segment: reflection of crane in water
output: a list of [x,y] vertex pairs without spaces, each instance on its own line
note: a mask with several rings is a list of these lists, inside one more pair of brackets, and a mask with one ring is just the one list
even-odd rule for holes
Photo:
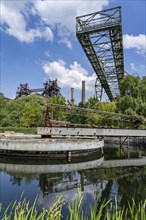
[[[80,178],[76,178],[76,172],[74,173],[68,173],[65,179],[62,174],[57,177],[52,177],[48,174],[41,174],[39,177],[39,184],[40,188],[42,191],[44,196],[48,195],[50,193],[58,193],[67,191],[79,188],[80,186],[81,188],[81,190],[84,191],[84,187],[88,185],[91,185],[91,182],[86,180],[84,174],[82,170],[80,173]],[[71,179],[67,178],[69,175],[73,175]]]

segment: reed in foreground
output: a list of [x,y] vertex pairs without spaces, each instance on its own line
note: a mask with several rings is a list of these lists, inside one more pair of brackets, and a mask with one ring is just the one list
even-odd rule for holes
[[[88,211],[84,211],[82,205],[83,198],[81,192],[79,191],[78,195],[75,202],[71,204],[68,204],[68,209],[69,213],[67,217],[66,218],[62,216],[62,209],[65,204],[64,200],[60,196],[57,200],[48,210],[43,208],[39,214],[36,207],[37,197],[35,200],[32,206],[30,206],[29,202],[25,198],[21,201],[14,201],[4,210],[2,215],[0,214],[0,219],[5,220],[12,220],[10,219],[17,220],[62,220],[60,219],[69,220],[124,220],[122,219],[131,220],[136,220],[134,219],[145,220],[146,218],[146,199],[144,202],[140,202],[137,206],[133,198],[132,204],[128,203],[128,207],[120,209],[117,204],[117,203],[116,199],[114,205],[113,204],[110,200],[102,202],[99,206],[98,199],[96,201],[94,205],[94,207],[88,207]],[[0,213],[2,212],[2,205],[0,205]]]

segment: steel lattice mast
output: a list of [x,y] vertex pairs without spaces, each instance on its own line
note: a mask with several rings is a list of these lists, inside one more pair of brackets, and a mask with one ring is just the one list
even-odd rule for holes
[[97,76],[95,84],[95,88],[96,96],[101,98],[102,94],[102,88],[104,89],[111,102],[115,98],[120,94],[119,87],[119,81],[123,78],[124,74],[124,65],[123,52],[122,31],[122,27],[121,20],[122,22],[121,11],[121,7],[118,7],[110,9],[78,17],[76,19],[76,34],[79,41]]

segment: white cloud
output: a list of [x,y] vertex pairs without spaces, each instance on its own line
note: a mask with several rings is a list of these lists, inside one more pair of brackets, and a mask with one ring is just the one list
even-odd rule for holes
[[[71,41],[73,32],[75,35],[76,21],[76,16],[97,11],[102,10],[104,6],[108,5],[109,0],[104,0],[97,2],[96,0],[90,1],[80,1],[76,0],[72,1],[68,0],[60,1],[51,0],[53,1],[35,1],[31,0],[15,1],[16,2],[10,1],[1,1],[1,22],[2,28],[0,29],[6,32],[6,33],[15,37],[22,42],[28,42],[26,43],[32,42],[37,38],[43,38],[48,41],[53,39],[53,31],[57,30],[59,38],[58,44],[65,44],[68,48],[72,49],[72,45]],[[31,20],[33,16],[37,16],[41,25],[35,24],[35,28],[28,29],[28,24]],[[33,25],[37,21],[33,20]]]
[[[12,1],[1,1],[1,22],[2,28],[0,29],[4,31],[8,34],[16,37],[19,41],[29,43],[33,41],[38,38],[42,38],[48,41],[53,40],[53,33],[56,29],[59,37],[58,44],[64,44],[70,49],[72,49],[72,34],[75,34],[76,22],[76,16],[82,15],[96,11],[102,10],[104,6],[108,6],[109,0],[103,0],[98,2],[93,0],[94,1],[76,1],[78,0],[72,1],[67,0],[61,1],[42,1],[25,0],[21,1],[14,2]],[[142,34],[137,36],[125,34],[123,37],[124,41],[124,49],[136,49],[137,53],[144,54],[146,50],[146,35]],[[29,19],[33,18],[29,16],[38,16],[39,20],[39,24],[37,23],[35,24],[35,28],[28,28]]]
[[95,74],[92,74],[90,77],[87,71],[76,61],[68,67],[67,67],[66,63],[62,60],[58,60],[56,61],[43,63],[43,67],[42,65],[44,71],[48,76],[50,79],[54,79],[56,78],[58,79],[58,83],[61,88],[69,88],[73,87],[80,90],[81,88],[81,83],[84,79],[86,82],[86,90],[92,92],[90,91],[94,91],[94,87],[96,76]]
[[72,1],[68,0],[61,1],[57,1],[53,0],[55,1],[35,1],[35,7],[42,19],[49,23],[51,25],[61,24],[69,30],[75,32],[75,28],[76,16],[77,16],[98,11],[102,10],[103,8],[103,6],[107,6],[109,2],[109,0],[96,1],[96,0],[89,1],[77,0]]
[[136,52],[139,54],[144,55],[146,52],[146,35],[142,34],[137,35],[137,36],[125,34],[123,37],[123,42],[125,50],[126,49],[136,49]]
[[139,76],[144,77],[142,76],[146,75],[146,71],[144,70],[146,70],[146,66],[142,64],[139,64],[135,65],[135,63],[130,63],[131,71],[132,69],[133,73]]
[[134,63],[130,63],[130,66],[132,70],[137,71],[137,69]]
[[[42,194],[39,194],[37,201],[37,205],[42,207],[46,209],[50,208],[56,201],[60,196],[64,199],[65,203],[69,203],[72,204],[77,198],[78,192],[78,188],[72,188],[71,190],[67,190],[55,193],[55,192],[49,194],[49,196],[42,197]],[[87,198],[89,195],[90,199],[91,202],[91,198],[93,203],[95,196],[94,192],[95,188],[94,184],[89,184],[91,185],[84,185],[84,191],[82,193],[83,199],[83,203],[89,198]],[[80,178],[79,180],[80,175],[78,174],[76,175],[75,175],[73,180],[70,182],[67,180],[70,185],[74,184],[75,182],[79,184],[80,182]],[[99,182],[96,186],[99,193],[101,190],[101,185]],[[65,183],[60,181],[60,183],[56,184],[56,188],[58,185],[59,189],[61,189],[61,186]],[[105,184],[103,181],[103,188]],[[52,188],[55,188],[55,184],[54,187]]]
[[72,49],[72,45],[71,40],[68,40],[72,37],[71,32],[69,32],[67,28],[62,25],[58,25],[58,35],[60,39],[58,42],[59,44],[63,44],[62,43],[66,45],[69,49]]
[[44,53],[46,57],[50,57],[50,53],[48,51],[44,51],[46,52]]
[[[110,1],[106,0],[99,1],[95,0],[90,1],[76,0],[72,1],[68,0],[60,1],[53,0],[47,1],[35,1],[31,0],[15,1],[7,1],[1,0],[1,30],[12,36],[16,37],[19,41],[29,43],[33,41],[38,38],[42,38],[48,41],[53,41],[53,34],[56,30],[59,38],[58,43],[61,44],[65,44],[70,50],[72,47],[72,40],[75,35],[76,27],[76,17],[81,15],[90,13],[102,10],[104,6],[108,5]],[[136,36],[132,35],[125,34],[123,37],[125,49],[135,49],[137,53],[144,54],[146,50],[146,35],[142,34]],[[33,18],[33,28],[28,28],[28,23],[29,25],[32,21]],[[37,16],[37,22],[35,19]]]
[[36,28],[32,28],[28,29],[27,26],[27,22],[24,15],[25,14],[27,13],[22,13],[22,11],[26,12],[25,9],[25,1],[20,3],[21,2],[15,2],[16,6],[15,4],[16,7],[14,7],[14,3],[7,1],[9,2],[2,2],[1,5],[1,13],[2,11],[1,20],[1,30],[6,32],[8,34],[17,38],[19,41],[28,43],[32,42],[37,38],[44,38],[46,41],[53,40],[53,33],[51,29],[49,27],[45,26],[38,26],[36,23]]

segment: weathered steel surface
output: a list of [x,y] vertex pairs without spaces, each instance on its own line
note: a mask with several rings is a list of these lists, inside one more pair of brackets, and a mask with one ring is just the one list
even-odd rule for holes
[[38,127],[37,129],[37,133],[40,135],[51,135],[58,136],[56,135],[67,136],[96,136],[94,137],[101,136],[114,136],[114,137],[118,136],[122,136],[127,137],[125,136],[132,137],[146,137],[146,130],[122,129],[105,129],[87,128],[74,128],[56,127]]
[[76,140],[58,139],[47,139],[29,140],[25,140],[27,139],[21,140],[15,140],[3,139],[1,140],[0,151],[5,150],[16,151],[20,151],[39,152],[48,152],[70,151],[75,151],[86,150],[102,148],[104,146],[104,142],[102,139],[101,141],[97,140]]
[[[122,35],[122,24],[121,7],[117,7],[102,11],[77,17],[76,20],[76,34],[79,41],[94,70],[101,85],[104,89],[107,95],[111,101],[120,94],[119,87],[119,81],[123,78],[124,74],[123,46]],[[98,90],[96,90],[96,95],[97,95]],[[95,90],[97,86],[95,85]]]
[[45,82],[47,83],[43,83],[44,87],[45,88],[42,88],[30,89],[27,83],[25,84],[20,84],[20,85],[17,89],[16,94],[16,98],[18,98],[22,96],[26,96],[31,94],[32,93],[40,93],[40,95],[47,97],[51,97],[56,95],[60,95],[60,87],[58,87],[57,80],[56,78],[55,80],[50,80]]

